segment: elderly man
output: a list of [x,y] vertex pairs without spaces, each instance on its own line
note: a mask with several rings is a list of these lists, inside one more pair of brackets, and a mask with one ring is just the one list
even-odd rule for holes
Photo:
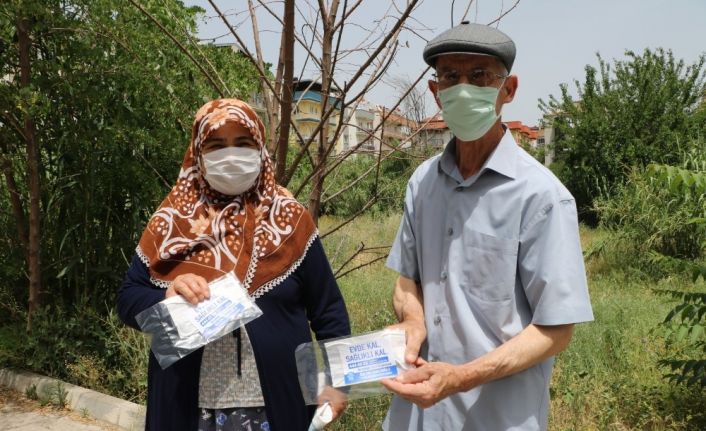
[[593,320],[579,238],[576,208],[573,197],[552,173],[521,149],[500,120],[502,106],[512,101],[518,87],[518,77],[509,74],[515,57],[515,45],[509,37],[492,27],[464,22],[430,41],[423,52],[424,60],[436,70],[436,79],[428,83],[454,136],[441,154],[423,162],[408,182],[403,219],[386,265],[400,274],[394,289],[393,303],[400,325],[407,333],[406,360],[418,367],[395,379],[382,382],[387,388],[396,393],[382,428],[389,430],[546,430],[553,356],[567,347],[572,335],[573,324]]

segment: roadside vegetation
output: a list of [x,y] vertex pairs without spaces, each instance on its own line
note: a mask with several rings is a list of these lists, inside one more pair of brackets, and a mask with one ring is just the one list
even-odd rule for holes
[[[216,86],[166,34],[191,47],[199,10],[174,1],[144,2],[151,17],[170,24],[163,30],[133,5],[115,0],[50,2],[11,0],[0,4],[0,203],[0,366],[26,369],[137,402],[145,402],[148,343],[143,335],[121,324],[114,309],[115,296],[143,226],[174,180],[190,135],[191,116],[204,101],[220,96],[216,88],[228,88],[227,96],[246,98],[263,89],[263,73],[239,53],[209,45],[198,48],[199,58],[221,72]],[[691,65],[675,58],[669,50],[626,53],[624,60],[598,60],[598,67],[587,65],[584,80],[577,81],[578,99],[563,85],[558,96],[543,102],[548,126],[556,127],[553,170],[575,195],[580,208],[581,232],[596,322],[578,325],[570,348],[558,356],[552,383],[551,430],[706,430],[706,99],[703,58]],[[430,152],[400,149],[385,154],[349,155],[345,161],[332,157],[330,142],[319,141],[315,158],[303,157],[302,142],[294,140],[279,158],[288,168],[288,187],[315,210],[325,247],[347,303],[355,334],[378,329],[395,322],[389,298],[396,275],[383,266],[398,225],[407,177]],[[354,401],[333,430],[377,430],[389,403],[389,395]],[[31,53],[30,70],[23,54]]]

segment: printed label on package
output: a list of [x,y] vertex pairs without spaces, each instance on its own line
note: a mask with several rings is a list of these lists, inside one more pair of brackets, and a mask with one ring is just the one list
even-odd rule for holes
[[400,371],[398,366],[403,363],[405,344],[404,331],[385,330],[370,334],[335,341],[324,344],[329,360],[331,369],[332,385],[338,387],[352,385],[396,377]]
[[240,287],[240,283],[233,276],[228,276],[211,283],[209,286],[211,296],[209,300],[203,301],[191,309],[190,315],[190,319],[196,326],[204,338],[209,339],[216,334],[230,322],[245,310],[245,303],[248,299]]
[[195,314],[193,318],[196,323],[199,330],[204,337],[208,339],[217,333],[235,316],[242,312],[245,307],[242,303],[235,303],[230,298],[223,296],[219,296],[200,304],[194,309]]

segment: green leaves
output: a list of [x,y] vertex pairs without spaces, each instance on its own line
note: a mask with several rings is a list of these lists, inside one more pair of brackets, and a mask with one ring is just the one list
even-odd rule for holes
[[[0,88],[0,142],[6,143],[11,152],[4,155],[11,161],[23,203],[27,205],[24,144],[16,129],[7,127],[7,116],[21,124],[25,114],[31,115],[37,127],[37,141],[40,145],[42,172],[42,263],[48,303],[73,303],[83,297],[96,307],[104,307],[105,292],[114,292],[125,269],[124,255],[131,255],[146,220],[167,192],[178,171],[190,138],[190,125],[197,108],[218,95],[193,62],[151,21],[135,6],[120,0],[21,0],[0,3],[0,41],[12,41],[14,37],[14,19],[19,15],[31,17],[31,86],[19,91],[19,60],[16,42],[3,43],[0,54]],[[191,42],[195,35],[198,9],[186,7],[178,0],[146,0],[139,3],[200,60],[214,64],[234,97],[245,97],[256,89],[257,77],[241,56],[232,50],[203,46],[197,50]],[[8,194],[3,181],[0,190],[0,276],[16,298],[26,298],[23,255]]]
[[628,50],[625,59],[608,63],[598,56],[598,68],[586,66],[584,82],[575,82],[579,96],[576,100],[570,95],[566,86],[560,86],[561,97],[551,96],[548,102],[540,101],[540,106],[547,116],[545,120],[553,124],[556,130],[554,146],[555,160],[567,167],[560,172],[560,177],[575,197],[584,221],[597,222],[592,206],[595,199],[601,195],[611,196],[626,179],[631,167],[644,167],[651,163],[677,164],[686,144],[703,132],[703,125],[698,122],[698,107],[705,90],[703,57],[690,65],[674,58],[671,51],[647,49],[640,54]]
[[670,371],[664,376],[676,384],[685,384],[689,386],[698,385],[706,387],[706,293],[691,293],[669,291],[661,293],[683,300],[669,312],[662,325],[663,331],[665,337],[668,354],[667,358],[660,360],[659,364]]

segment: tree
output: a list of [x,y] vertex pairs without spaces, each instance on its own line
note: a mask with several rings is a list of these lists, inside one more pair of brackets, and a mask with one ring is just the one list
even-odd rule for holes
[[682,60],[676,60],[671,51],[646,49],[641,55],[627,50],[625,60],[617,60],[611,65],[598,56],[599,67],[587,66],[584,83],[575,82],[578,93],[577,99],[571,96],[567,84],[560,85],[560,97],[551,96],[548,102],[540,101],[540,107],[552,120],[557,133],[554,150],[559,176],[576,198],[581,217],[585,221],[596,223],[596,216],[592,209],[593,200],[602,193],[610,195],[616,186],[623,183],[631,166],[643,167],[652,162],[670,164],[676,163],[690,135],[694,133],[693,117],[704,91],[704,56],[689,66]]
[[41,303],[65,305],[81,302],[100,309],[113,302],[103,293],[114,292],[147,218],[172,185],[188,142],[193,114],[204,101],[223,96],[246,97],[257,89],[258,79],[251,64],[240,54],[230,49],[198,45],[195,38],[197,8],[186,8],[178,1],[144,1],[138,6],[116,0],[14,0],[0,4],[0,41],[15,41],[0,47],[0,139],[3,151],[0,159],[5,181],[0,193],[1,232],[0,273],[5,289],[18,298],[28,277],[30,295],[28,321]]
[[407,96],[402,101],[401,110],[404,117],[413,121],[417,126],[419,132],[413,139],[412,145],[419,144],[426,145],[428,137],[428,132],[423,127],[426,125],[424,120],[428,117],[427,103],[426,82],[420,83],[414,86],[408,78],[404,77],[393,77],[391,85],[403,94],[408,89],[412,89],[407,92]]

